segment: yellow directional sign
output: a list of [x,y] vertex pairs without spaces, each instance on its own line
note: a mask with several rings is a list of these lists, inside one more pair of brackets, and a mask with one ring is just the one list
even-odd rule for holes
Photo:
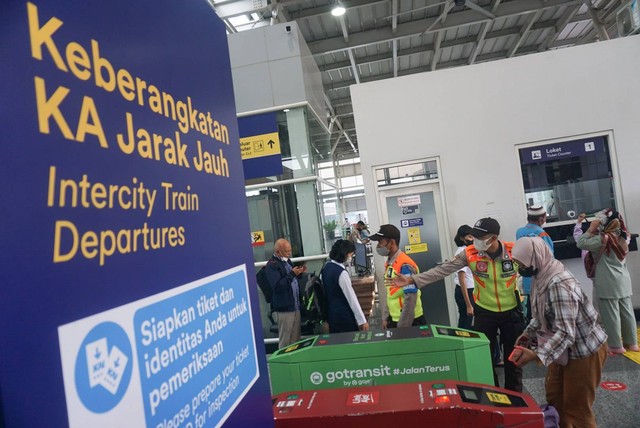
[[277,132],[264,134],[242,138],[240,140],[241,156],[243,160],[248,159],[268,156],[281,154],[279,137]]

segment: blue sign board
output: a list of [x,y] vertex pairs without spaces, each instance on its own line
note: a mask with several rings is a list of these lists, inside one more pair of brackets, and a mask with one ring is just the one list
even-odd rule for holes
[[259,311],[244,189],[244,179],[225,27],[206,0],[184,2],[100,1],[2,1],[1,122],[3,155],[0,160],[2,294],[0,308],[0,427],[70,426],[75,427],[162,427],[273,426],[273,420]]
[[400,222],[402,228],[414,227],[423,226],[423,218],[415,218],[413,219],[401,219]]
[[[251,179],[279,175],[283,174],[282,157],[279,142],[276,151],[268,149],[264,150],[265,155],[258,155],[255,152],[248,156],[243,156],[243,163],[245,179]],[[278,132],[276,112],[271,112],[262,114],[239,118],[238,122],[240,139],[243,139],[254,136],[267,136]],[[273,142],[266,138],[265,144],[273,147]]]
[[604,153],[605,151],[605,141],[604,137],[589,138],[562,142],[553,144],[523,148],[519,150],[522,165],[557,160],[561,160],[565,158]]

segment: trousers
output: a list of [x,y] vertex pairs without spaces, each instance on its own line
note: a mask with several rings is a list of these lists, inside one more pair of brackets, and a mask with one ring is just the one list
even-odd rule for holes
[[594,402],[596,389],[600,382],[602,369],[607,357],[607,345],[605,344],[596,352],[588,357],[580,359],[572,359],[564,366],[552,362],[548,367],[545,381],[546,401],[557,409],[560,417],[560,428],[596,428],[596,422],[592,407]]
[[290,312],[277,312],[277,319],[279,339],[279,349],[284,348],[300,340],[301,336],[301,316],[300,311],[294,311]]
[[[493,350],[497,347],[497,334],[499,330],[504,353],[505,388],[517,392],[522,392],[522,368],[518,367],[506,358],[511,354],[516,340],[523,331],[525,326],[523,319],[515,308],[504,312],[493,312],[476,305],[474,321],[474,330],[485,334],[490,342],[490,349]],[[496,386],[499,386],[495,365],[496,367],[497,361],[495,355],[491,355],[494,368],[494,382]]]

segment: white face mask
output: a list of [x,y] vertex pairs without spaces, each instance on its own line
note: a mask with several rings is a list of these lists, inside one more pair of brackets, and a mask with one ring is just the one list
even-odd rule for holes
[[473,238],[474,243],[474,247],[479,251],[482,252],[486,251],[489,247],[488,240],[489,242],[492,238],[491,237],[483,241],[477,238]]
[[347,257],[347,258],[345,262],[345,264],[351,264],[352,260],[352,256],[351,256]]

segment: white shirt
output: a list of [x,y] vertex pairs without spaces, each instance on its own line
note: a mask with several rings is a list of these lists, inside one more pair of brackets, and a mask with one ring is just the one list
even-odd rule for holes
[[[354,290],[352,285],[349,273],[345,270],[343,270],[340,275],[338,281],[340,287],[355,317],[357,325],[362,325],[367,322],[363,312],[361,308]],[[338,265],[345,269],[345,267],[342,263],[338,263],[333,260],[329,261]]]
[[[467,266],[464,267],[457,272],[460,272],[464,272],[465,276],[465,282],[468,289],[474,289],[474,282],[473,275],[471,269]],[[455,255],[459,254],[465,250],[466,246],[462,246],[457,249]],[[454,276],[455,284],[459,286],[459,278],[457,273]]]

